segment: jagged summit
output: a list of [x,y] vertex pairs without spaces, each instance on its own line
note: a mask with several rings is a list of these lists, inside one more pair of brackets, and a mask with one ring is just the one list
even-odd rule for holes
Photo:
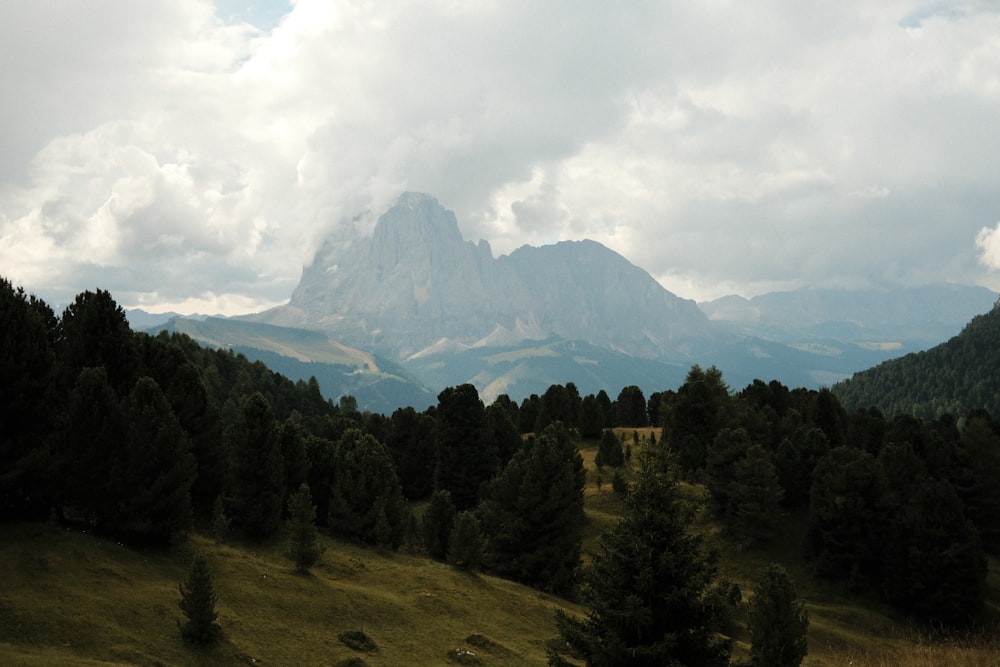
[[563,242],[539,248],[526,246],[495,260],[487,242],[472,243],[463,239],[455,215],[428,194],[405,192],[378,220],[370,238],[356,240],[350,247],[325,245],[304,273],[288,304],[252,318],[277,324],[323,330],[342,342],[405,359],[435,345],[481,346],[552,337],[579,340],[644,357],[674,356],[686,340],[706,333],[708,321],[693,302],[679,298],[664,289],[650,275],[595,241]]

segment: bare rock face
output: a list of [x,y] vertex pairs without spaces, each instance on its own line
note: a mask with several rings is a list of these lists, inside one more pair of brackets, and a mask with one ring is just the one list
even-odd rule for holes
[[429,195],[405,192],[379,219],[370,238],[360,239],[347,246],[325,245],[304,273],[288,304],[260,314],[253,319],[283,325],[321,330],[344,343],[404,359],[430,349],[502,345],[553,337],[581,340],[636,356],[673,357],[708,331],[708,321],[693,301],[681,299],[661,287],[650,275],[605,247],[593,241],[565,242],[539,248],[525,246],[496,260],[486,240],[475,243],[463,240],[455,216]]

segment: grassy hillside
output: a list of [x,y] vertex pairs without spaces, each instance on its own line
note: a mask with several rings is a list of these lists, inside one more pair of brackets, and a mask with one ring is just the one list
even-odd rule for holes
[[[197,535],[189,545],[169,553],[147,553],[81,533],[43,526],[4,527],[0,539],[0,591],[0,664],[9,665],[338,665],[388,665],[443,664],[454,649],[465,649],[481,655],[484,665],[544,664],[545,642],[556,635],[553,619],[556,600],[500,579],[465,575],[442,564],[400,554],[384,554],[342,543],[328,542],[329,549],[311,576],[296,575],[280,554],[283,544],[249,547],[218,545]],[[213,569],[225,642],[206,651],[183,644],[178,631],[178,582],[184,579],[193,549],[205,553]],[[373,654],[356,653],[338,640],[340,632],[362,630],[379,646]]]
[[[564,601],[503,580],[463,574],[444,565],[401,553],[387,553],[326,539],[328,550],[310,576],[296,575],[281,554],[285,545],[279,540],[264,544],[217,544],[200,534],[171,551],[147,551],[62,527],[23,524],[0,526],[0,664],[29,666],[188,665],[446,665],[456,649],[472,652],[461,664],[504,665],[545,665],[545,645],[557,636],[552,613],[560,606],[578,614],[582,610]],[[997,666],[1000,642],[972,633],[961,639],[937,644],[879,601],[874,592],[851,592],[842,585],[813,580],[800,556],[805,515],[788,516],[783,538],[764,550],[738,550],[719,539],[717,527],[702,512],[696,528],[722,550],[721,574],[740,583],[746,595],[758,568],[771,560],[783,563],[795,579],[810,613],[810,653],[803,664],[816,667],[850,665],[921,667],[936,665]],[[206,555],[214,571],[225,642],[205,651],[184,644],[177,629],[179,589],[195,550]],[[611,472],[593,469],[594,446],[582,450],[588,465],[586,549],[597,548],[599,531],[613,523],[620,506],[610,487]],[[375,653],[356,652],[337,639],[341,632],[361,630],[378,644]],[[988,605],[995,619],[1000,611],[1000,563],[992,560]],[[746,637],[739,637],[735,657],[746,656]],[[701,487],[686,487],[691,498],[702,497]]]

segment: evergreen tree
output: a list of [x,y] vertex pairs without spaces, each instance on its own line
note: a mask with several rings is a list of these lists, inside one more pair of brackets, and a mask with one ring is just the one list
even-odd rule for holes
[[422,525],[423,543],[430,557],[437,560],[445,560],[448,550],[449,541],[455,517],[456,511],[449,492],[444,490],[439,490],[432,494],[430,502],[422,518]]
[[233,459],[232,507],[234,511],[234,519],[240,527],[254,537],[264,537],[271,534],[280,527],[285,495],[284,466],[277,423],[269,404],[261,392],[256,392],[249,397],[238,414],[236,422],[227,431],[227,440]]
[[720,429],[731,425],[731,399],[728,386],[723,382],[721,372],[714,366],[704,371],[697,364],[689,371],[684,383],[678,390],[665,419],[664,435],[675,453],[682,472],[690,477],[705,467],[708,447]]
[[567,431],[558,423],[547,428],[542,435],[525,445],[486,488],[480,510],[488,542],[487,569],[492,573],[560,594],[568,593],[574,586],[574,571],[579,564],[583,522],[583,493],[585,474],[582,460]]
[[582,399],[580,414],[580,436],[586,439],[594,439],[599,437],[605,426],[605,416],[597,399],[593,394],[589,394]]
[[987,572],[987,563],[977,531],[965,517],[960,500],[948,482],[925,479],[915,486],[913,494],[893,519],[885,549],[885,593],[890,602],[926,620],[948,624],[959,624],[969,621],[981,607]]
[[190,491],[196,476],[197,464],[190,450],[188,438],[156,382],[152,378],[142,377],[136,383],[123,408],[127,426],[127,437],[124,450],[112,465],[111,477],[117,484],[118,509],[115,519],[116,526],[121,530],[143,535],[163,542],[183,536],[191,529],[193,514]]
[[973,522],[980,533],[985,548],[994,553],[1000,553],[1000,427],[985,410],[971,412],[966,419],[957,448],[957,463],[955,472],[950,477],[963,503],[967,517]]
[[42,312],[49,307],[30,298],[19,288],[15,290],[8,280],[0,278],[0,516],[7,514],[23,518],[26,511],[41,513],[46,510],[43,489],[49,461],[44,448],[51,436],[54,419],[54,382],[56,370],[54,347],[48,336],[46,316]]
[[732,514],[732,500],[731,495],[735,487],[736,463],[745,457],[752,443],[745,428],[726,428],[720,430],[712,440],[706,452],[705,484],[710,494],[710,505],[717,517],[724,518]]
[[484,406],[475,387],[471,383],[444,389],[438,396],[438,405],[435,411],[437,458],[435,473],[435,488],[449,491],[456,506],[459,510],[472,508],[477,503],[481,484],[490,479],[497,470],[499,461],[498,454],[492,447],[493,443],[484,438],[486,418]]
[[856,574],[878,575],[881,561],[880,554],[885,533],[885,514],[883,506],[883,491],[875,459],[868,452],[845,446],[833,449],[817,463],[810,494],[810,509],[808,533],[809,549],[813,557],[815,570],[823,576],[844,577]]
[[808,652],[807,638],[808,616],[803,603],[797,599],[793,585],[785,569],[775,563],[763,568],[758,576],[755,593],[749,604],[749,632],[752,645],[750,663],[751,667],[798,667]]
[[[588,609],[586,618],[580,620],[557,611],[557,622],[562,638],[589,667],[687,665],[714,667],[728,665],[729,643],[717,634],[717,617],[706,600],[716,574],[715,562],[704,554],[701,539],[690,531],[695,512],[679,498],[676,480],[671,476],[658,473],[649,459],[642,459],[636,482],[625,498],[625,511],[616,527],[601,536],[602,550],[583,571],[583,600]],[[550,665],[566,664],[558,655],[550,654]]]
[[606,465],[610,467],[619,468],[625,465],[625,457],[620,440],[612,429],[605,429],[602,433],[598,451],[595,457],[595,464],[599,469]]
[[404,496],[411,500],[420,500],[428,497],[433,490],[434,473],[436,452],[435,451],[434,418],[426,413],[418,413],[412,406],[395,410],[389,418],[384,442],[396,468]]
[[127,436],[126,422],[118,399],[108,381],[105,369],[101,366],[81,370],[70,394],[63,435],[56,456],[56,482],[53,492],[57,505],[63,507],[70,518],[77,517],[92,525],[109,526],[117,512],[120,498],[118,480],[112,476],[112,469],[122,458]]
[[222,631],[217,621],[218,615],[215,608],[217,601],[211,570],[204,556],[196,555],[193,560],[186,581],[179,585],[181,597],[179,605],[187,620],[183,624],[179,623],[183,638],[191,643],[204,644],[213,643],[221,637]]
[[373,436],[358,429],[348,429],[334,447],[332,466],[334,473],[331,483],[328,516],[328,525],[331,531],[342,536],[359,539],[370,544],[379,544],[396,548],[401,543],[406,523],[407,509],[391,459],[383,446]]
[[289,540],[288,550],[285,555],[293,562],[297,571],[305,573],[314,565],[325,550],[318,540],[318,533],[315,525],[316,509],[312,502],[312,498],[308,484],[303,482],[289,500],[288,507],[290,517],[288,522]]
[[449,564],[467,571],[477,571],[481,569],[484,557],[485,543],[479,521],[472,511],[462,511],[455,516],[454,524],[449,536],[447,557]]
[[774,462],[780,484],[784,492],[783,504],[788,507],[799,507],[808,504],[813,472],[817,463],[829,450],[829,444],[825,434],[819,428],[802,426],[796,429],[790,437],[781,440],[775,453]]
[[623,388],[620,392],[615,402],[615,425],[629,427],[644,427],[648,425],[647,402],[639,386],[631,385]]
[[725,517],[728,532],[737,538],[751,541],[771,539],[777,533],[780,516],[779,504],[783,496],[776,470],[771,460],[770,454],[759,444],[752,444],[741,459],[735,463],[733,483],[728,492],[729,504]]
[[62,335],[57,349],[61,364],[73,379],[84,367],[105,367],[109,384],[121,396],[127,393],[136,378],[139,358],[135,340],[124,311],[114,300],[109,292],[99,289],[95,292],[88,291],[78,294],[74,300],[64,311],[61,318]]
[[499,468],[505,465],[522,445],[522,438],[516,425],[512,420],[509,410],[501,404],[493,403],[486,410],[486,421],[484,431],[484,446],[488,450],[497,452]]
[[154,337],[139,333],[136,339],[141,359],[141,374],[153,378],[164,394],[175,417],[188,436],[191,452],[197,462],[197,473],[190,492],[194,513],[208,517],[213,504],[219,493],[226,488],[229,462],[223,448],[222,425],[218,408],[210,399],[198,368],[192,360],[198,358],[202,351],[194,341],[181,334],[170,336],[165,331]]
[[279,438],[280,448],[284,465],[284,477],[286,490],[298,489],[303,483],[308,483],[309,463],[305,447],[304,431],[301,425],[302,417],[297,411],[293,411],[292,415],[281,424],[279,431]]

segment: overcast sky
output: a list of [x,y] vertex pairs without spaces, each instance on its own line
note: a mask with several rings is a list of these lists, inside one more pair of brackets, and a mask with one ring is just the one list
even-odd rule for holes
[[322,236],[362,229],[403,190],[429,192],[454,213],[467,240],[488,239],[496,255],[566,239],[593,238],[622,254],[681,297],[703,300],[731,293],[747,296],[794,287],[962,282],[1000,289],[1000,2],[899,1],[674,2],[402,0],[398,2],[175,0],[160,2],[3,0],[0,14],[0,274],[56,305],[85,289],[108,288],[123,307],[232,314],[257,310],[286,301]]

